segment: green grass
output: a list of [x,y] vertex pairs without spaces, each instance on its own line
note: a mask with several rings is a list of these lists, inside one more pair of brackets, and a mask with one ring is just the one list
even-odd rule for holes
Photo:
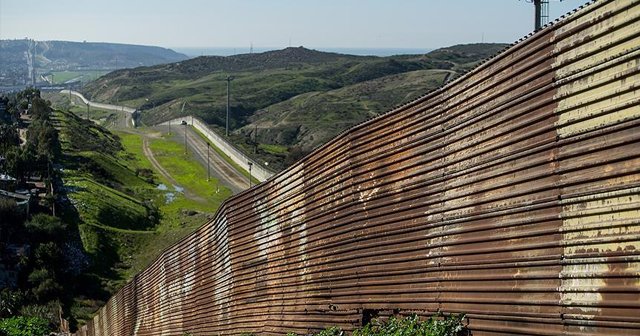
[[[73,113],[77,116],[84,119],[87,117],[87,108],[80,98],[73,95],[58,93],[60,92],[47,92],[42,94],[44,98],[51,101],[53,107],[60,110],[69,111]],[[100,125],[107,127],[111,126],[123,117],[123,112],[119,112],[111,110],[100,109],[93,107],[89,107],[89,118]]]
[[[213,178],[206,182],[206,169],[196,160],[189,155],[185,155],[183,145],[162,137],[149,140],[150,146],[156,159],[176,180],[180,187],[185,188],[206,201],[202,202],[187,199],[184,195],[178,192],[174,201],[167,204],[162,204],[160,208],[165,216],[184,210],[196,210],[211,213],[215,212],[222,201],[231,196],[231,191],[227,188],[220,184],[218,180]],[[122,143],[131,157],[136,167],[154,170],[152,165],[145,156],[142,148],[143,143],[141,135],[119,132]],[[171,190],[176,189],[160,174],[156,174],[157,181],[165,185]],[[159,230],[163,229],[162,224]]]
[[218,204],[231,195],[229,190],[219,183],[218,179],[212,178],[208,181],[206,180],[207,174],[206,168],[194,159],[190,153],[185,154],[183,145],[175,142],[164,139],[155,139],[150,142],[150,147],[154,153],[156,159],[176,180],[181,186],[188,189],[199,196],[211,201],[204,204],[194,204],[196,209],[215,211],[217,207],[211,209],[211,204]]
[[280,154],[286,154],[289,150],[290,149],[286,146],[279,145],[265,144],[259,144],[258,147],[263,150],[269,153],[277,155]]
[[[57,111],[54,117],[61,130],[60,136],[64,154],[64,180],[68,196],[77,211],[77,216],[72,217],[85,250],[93,259],[93,268],[84,276],[102,290],[113,293],[126,281],[149,265],[162,251],[188,234],[211,218],[222,202],[231,195],[231,191],[217,184],[216,179],[202,184],[196,177],[206,176],[206,170],[196,161],[184,155],[181,145],[164,138],[158,138],[150,142],[156,157],[181,185],[197,196],[195,200],[186,198],[184,194],[175,191],[163,176],[155,172],[151,178],[136,173],[143,169],[154,169],[143,153],[142,135],[120,132],[116,134],[67,112]],[[73,310],[80,321],[90,318],[94,309],[101,304],[104,298],[85,296],[74,299]],[[175,193],[175,199],[168,203],[166,195],[169,191]],[[164,191],[156,188],[161,182],[171,189]]]
[[79,172],[69,174],[73,176],[65,180],[65,185],[73,191],[70,194],[70,198],[79,212],[84,223],[122,229],[128,229],[141,230],[148,229],[155,223],[148,219],[149,214],[143,202],[133,197],[114,189],[99,183],[89,177],[79,177]]
[[[184,155],[184,148],[179,144],[163,138],[151,140],[150,145],[156,159],[166,170],[170,172],[180,185],[206,200],[206,202],[200,202],[188,199],[182,193],[175,193],[176,197],[172,202],[166,204],[163,193],[155,189],[146,191],[153,193],[161,194],[162,199],[157,201],[162,219],[151,236],[143,242],[135,258],[131,264],[131,268],[126,276],[130,276],[144,269],[163,250],[197,228],[213,215],[223,201],[231,195],[231,191],[225,187],[219,186],[217,180],[212,179],[208,182],[195,178],[206,176],[206,170],[194,159]],[[144,154],[142,137],[137,134],[118,132],[132,165],[139,168],[154,169]],[[156,173],[156,180],[160,183],[165,184],[171,191],[174,187],[161,175]],[[219,193],[214,192],[219,187]]]
[[[143,141],[142,137],[138,134],[134,134],[125,132],[115,132],[119,137],[121,143],[125,149],[123,154],[134,166],[138,168],[142,168],[153,169],[152,165],[146,158],[143,151]],[[160,175],[159,177],[161,180],[162,178]]]

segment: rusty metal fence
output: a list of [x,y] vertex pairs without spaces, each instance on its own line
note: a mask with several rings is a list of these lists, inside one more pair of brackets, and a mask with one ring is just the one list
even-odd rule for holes
[[596,1],[532,35],[443,88],[349,130],[273,178],[226,201],[213,220],[165,252],[109,300],[92,321],[80,329],[77,335],[217,335],[305,333],[332,325],[351,330],[374,315],[406,314],[465,313],[472,335],[640,335],[640,29],[640,0]]

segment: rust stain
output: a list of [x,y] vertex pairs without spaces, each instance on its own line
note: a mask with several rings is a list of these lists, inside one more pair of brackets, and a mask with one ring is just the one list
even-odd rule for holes
[[468,314],[468,326],[474,335],[640,335],[640,106],[637,90],[640,82],[640,0],[599,0],[523,41],[441,89],[347,131],[284,172],[224,203],[214,219],[169,249],[117,293],[76,335],[181,335],[185,333],[218,335],[306,333],[336,325],[350,331],[373,315],[417,313],[424,317],[439,312]]

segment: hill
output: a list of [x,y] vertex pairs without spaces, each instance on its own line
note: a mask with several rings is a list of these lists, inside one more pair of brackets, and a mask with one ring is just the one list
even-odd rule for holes
[[186,60],[187,56],[165,48],[149,46],[109,43],[87,42],[52,41],[37,41],[25,39],[21,40],[0,40],[0,86],[7,85],[30,84],[32,79],[30,75],[30,67],[34,68],[37,82],[40,75],[46,75],[53,71],[66,71],[97,70],[110,71],[116,69],[155,65]]
[[248,119],[250,123],[240,128],[239,132],[248,138],[256,138],[258,143],[286,146],[300,146],[307,150],[322,144],[344,130],[386,111],[399,104],[412,100],[427,91],[438,87],[455,72],[444,70],[417,70],[374,79],[324,92],[316,91],[302,94],[259,111]]
[[[64,159],[63,181],[69,203],[70,215],[66,220],[77,228],[83,252],[90,261],[88,268],[81,276],[82,284],[75,289],[70,313],[73,318],[82,321],[90,318],[96,307],[102,304],[104,299],[115,292],[122,284],[142,269],[164,249],[192,231],[214,214],[220,203],[232,193],[225,188],[217,187],[222,191],[214,194],[217,183],[214,178],[201,186],[206,190],[197,201],[188,198],[155,170],[143,153],[143,137],[136,133],[113,133],[101,126],[81,118],[70,112],[59,110],[54,113],[60,129],[60,138]],[[186,157],[180,157],[183,153],[181,145],[159,137],[148,142],[160,162],[169,162],[176,157],[182,163],[181,168],[187,175],[193,166],[201,168],[200,164]],[[174,175],[181,183],[188,177]],[[167,163],[166,169],[173,171]],[[185,183],[185,189],[191,186]]]
[[[176,63],[115,71],[87,85],[83,91],[90,99],[105,102],[119,102],[142,109],[142,121],[147,124],[153,124],[184,115],[195,114],[215,127],[224,127],[226,112],[226,79],[230,74],[234,78],[231,84],[231,112],[230,129],[234,130],[233,141],[250,152],[255,152],[276,169],[282,169],[294,146],[304,152],[324,142],[348,127],[405,102],[441,85],[446,79],[468,70],[482,60],[505,48],[504,44],[468,44],[439,49],[423,55],[404,55],[385,57],[347,55],[322,52],[299,47],[254,54],[247,54],[224,57],[201,57]],[[258,127],[258,135],[253,134]]]

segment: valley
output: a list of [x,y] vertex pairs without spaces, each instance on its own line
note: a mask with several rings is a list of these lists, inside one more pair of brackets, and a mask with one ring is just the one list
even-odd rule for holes
[[464,73],[506,46],[502,44],[468,44],[439,49],[423,55],[405,55],[382,57],[349,55],[323,52],[299,47],[254,54],[246,54],[223,57],[218,56],[202,57],[170,64],[115,71],[85,86],[82,91],[90,100],[108,103],[119,102],[128,106],[138,106],[141,111],[141,122],[147,126],[185,115],[196,115],[223,134],[226,123],[226,77],[233,76],[230,86],[230,141],[257,160],[268,163],[270,168],[280,171],[313,149],[326,142],[344,130],[421,96]]

